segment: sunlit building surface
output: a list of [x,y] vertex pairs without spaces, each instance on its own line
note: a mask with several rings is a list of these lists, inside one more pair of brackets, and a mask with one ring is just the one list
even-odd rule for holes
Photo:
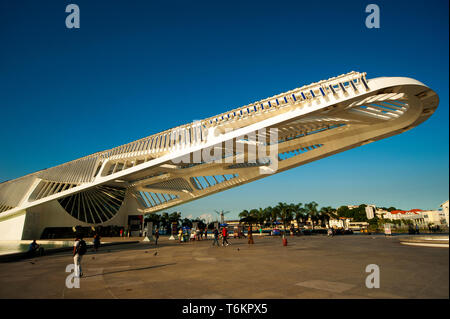
[[47,227],[62,227],[104,225],[124,226],[146,213],[153,213],[234,187],[338,153],[410,130],[430,117],[437,108],[439,99],[435,92],[417,80],[401,77],[384,77],[367,79],[365,73],[353,72],[308,85],[225,112],[216,116],[170,129],[115,148],[100,152],[12,180],[0,183],[0,239],[21,239],[40,238]]

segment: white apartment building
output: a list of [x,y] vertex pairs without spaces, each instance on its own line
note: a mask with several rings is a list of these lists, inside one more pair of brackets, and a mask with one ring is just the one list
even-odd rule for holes
[[[428,224],[439,225],[444,225],[448,224],[444,210],[431,210],[411,209],[413,210],[405,211],[397,210],[383,214],[383,219],[402,220],[411,220],[415,223],[423,224],[428,225]],[[447,217],[448,219],[448,212]]]
[[376,211],[376,206],[374,205],[367,205],[365,209],[366,213],[367,219],[373,219],[375,217]]
[[421,215],[422,210],[418,209],[413,209],[409,211],[396,210],[389,212],[385,213],[383,216],[384,219],[399,220],[411,220],[415,223],[422,223],[424,222],[422,214]]
[[440,205],[441,208],[445,218],[447,226],[449,225],[449,200],[446,201]]
[[422,214],[424,221],[426,224],[443,225],[448,225],[445,214],[442,210],[431,210],[429,211],[423,211]]

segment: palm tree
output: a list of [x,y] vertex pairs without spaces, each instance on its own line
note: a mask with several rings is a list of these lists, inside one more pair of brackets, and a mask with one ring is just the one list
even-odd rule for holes
[[299,204],[293,204],[293,208],[294,218],[296,220],[298,228],[299,228],[300,231],[300,224],[303,222],[307,223],[306,222],[308,218],[308,214],[306,208],[302,207],[304,205],[301,203],[297,203]]
[[327,207],[322,207],[320,210],[320,218],[322,222],[322,225],[328,226],[329,228],[329,221],[331,218],[335,218],[338,216],[335,214],[336,210],[330,206],[325,206]]
[[277,206],[278,207],[279,215],[282,220],[284,228],[284,231],[283,238],[285,238],[287,223],[291,221],[293,217],[293,208],[292,206],[285,203],[279,202]]
[[181,213],[179,212],[174,212],[169,215],[168,216],[168,220],[170,225],[175,224],[177,228],[180,221],[181,217]]
[[196,219],[191,222],[197,222],[197,225],[199,229],[203,229],[202,230],[206,228],[206,225],[204,220],[199,218],[198,216]]
[[258,224],[260,225],[261,229],[264,227],[268,219],[268,214],[266,209],[259,208],[257,211],[256,215]]
[[277,206],[273,207],[270,206],[266,208],[266,209],[268,216],[268,220],[269,220],[273,223],[271,224],[275,223],[279,215],[279,208]]
[[166,234],[168,233],[169,225],[170,227],[169,214],[167,212],[163,212],[161,216],[160,217],[160,223],[161,225],[164,229]]
[[192,220],[188,219],[189,218],[185,218],[181,221],[181,225],[184,227],[192,228]]
[[240,213],[239,214],[240,219],[240,223],[243,223],[249,226],[248,233],[248,242],[249,244],[253,244],[252,230],[252,224],[256,223],[257,221],[257,214],[258,210],[254,209],[250,211],[244,210]]
[[161,216],[157,214],[151,213],[146,215],[145,214],[144,221],[145,223],[152,222],[154,227],[159,228],[161,221]]
[[318,205],[315,201],[305,204],[305,207],[311,220],[312,228],[314,231],[314,224],[316,220],[317,222],[318,216],[318,211],[317,209]]

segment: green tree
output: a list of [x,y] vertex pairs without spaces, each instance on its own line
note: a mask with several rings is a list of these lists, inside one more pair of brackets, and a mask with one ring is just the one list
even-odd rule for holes
[[278,208],[279,213],[279,217],[281,218],[284,228],[284,231],[283,238],[285,237],[286,233],[287,224],[293,219],[293,208],[292,206],[285,203],[279,202],[277,206]]
[[338,208],[337,213],[339,217],[350,218],[351,218],[356,222],[366,222],[368,221],[366,211],[365,212],[366,205],[363,204],[355,208],[350,209],[346,206],[342,206]]
[[174,222],[178,228],[179,223],[181,219],[181,213],[179,212],[174,212],[168,215],[168,221],[170,226],[170,232],[172,232],[172,228],[171,226]]
[[244,223],[242,224],[247,225],[250,227],[257,222],[257,211],[258,210],[254,209],[249,212],[248,210],[244,210],[240,213],[239,214],[240,219],[240,223]]
[[319,213],[321,222],[323,227],[329,227],[329,221],[331,218],[335,218],[338,217],[336,213],[336,210],[330,206],[326,206],[321,208]]
[[368,218],[369,228],[371,231],[375,231],[379,228],[380,224],[380,221],[378,217],[376,216],[373,217],[375,218],[369,219]]
[[306,209],[307,208],[301,207],[304,205],[301,203],[297,203],[299,204],[293,204],[293,208],[294,218],[296,220],[298,228],[300,229],[300,224],[302,223],[306,223],[306,222],[308,218],[308,213]]
[[278,208],[276,206],[274,207],[269,206],[265,209],[268,217],[267,220],[271,222],[271,224],[275,223],[278,217],[279,211],[278,213]]
[[163,212],[160,217],[160,223],[163,228],[164,229],[166,234],[168,234],[170,226],[169,215],[167,212]]
[[161,216],[159,215],[154,213],[150,213],[150,214],[145,215],[144,220],[145,223],[152,222],[154,227],[159,228],[161,223]]
[[240,213],[239,214],[240,219],[240,223],[243,223],[249,226],[248,233],[248,242],[249,244],[253,244],[252,228],[253,227],[251,226],[257,222],[257,216],[258,210],[254,209],[253,208],[250,212],[246,210],[244,210]]
[[199,229],[204,229],[206,228],[206,224],[205,224],[204,220],[203,220],[198,217],[196,219],[191,222],[197,222],[197,225]]
[[317,211],[318,204],[315,201],[305,204],[305,207],[311,220],[312,228],[314,231],[314,225],[315,223],[318,219],[318,209]]
[[337,213],[339,217],[348,218],[353,218],[353,214],[350,209],[346,206],[342,206],[337,209]]
[[268,220],[270,215],[266,209],[259,208],[256,213],[256,218],[257,222],[260,226],[263,229],[266,224],[267,220]]
[[183,228],[184,227],[192,228],[192,220],[188,219],[189,218],[185,218],[181,220],[181,224]]

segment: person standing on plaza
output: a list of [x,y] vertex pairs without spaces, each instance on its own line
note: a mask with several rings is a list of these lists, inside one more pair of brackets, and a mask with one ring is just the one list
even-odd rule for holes
[[225,242],[227,247],[229,245],[230,245],[227,239],[228,235],[228,232],[226,227],[223,227],[222,230],[222,246],[225,246]]
[[200,238],[200,230],[197,228],[196,227],[194,234],[194,240],[200,241],[198,240],[200,240],[199,236]]
[[252,228],[250,224],[248,227],[248,232],[247,230],[248,236],[248,244],[254,244],[254,242],[252,232]]
[[219,232],[216,227],[213,231],[213,235],[214,239],[212,246],[214,246],[216,243],[219,248],[220,246],[219,242],[218,240],[219,236]]
[[333,237],[333,231],[331,227],[328,227],[327,230],[327,237]]
[[100,246],[100,236],[97,232],[94,236],[93,241],[93,247],[95,252],[97,252],[97,251]]
[[159,244],[158,243],[159,235],[159,229],[156,229],[155,232],[155,245]]
[[179,243],[181,243],[183,236],[183,231],[180,227],[180,229],[178,233]]
[[75,240],[74,245],[73,254],[75,269],[75,276],[78,277],[82,277],[83,274],[82,271],[81,263],[83,255],[87,252],[87,247],[86,243],[81,235],[79,235]]
[[119,232],[121,238],[123,235],[123,229],[121,228]]

